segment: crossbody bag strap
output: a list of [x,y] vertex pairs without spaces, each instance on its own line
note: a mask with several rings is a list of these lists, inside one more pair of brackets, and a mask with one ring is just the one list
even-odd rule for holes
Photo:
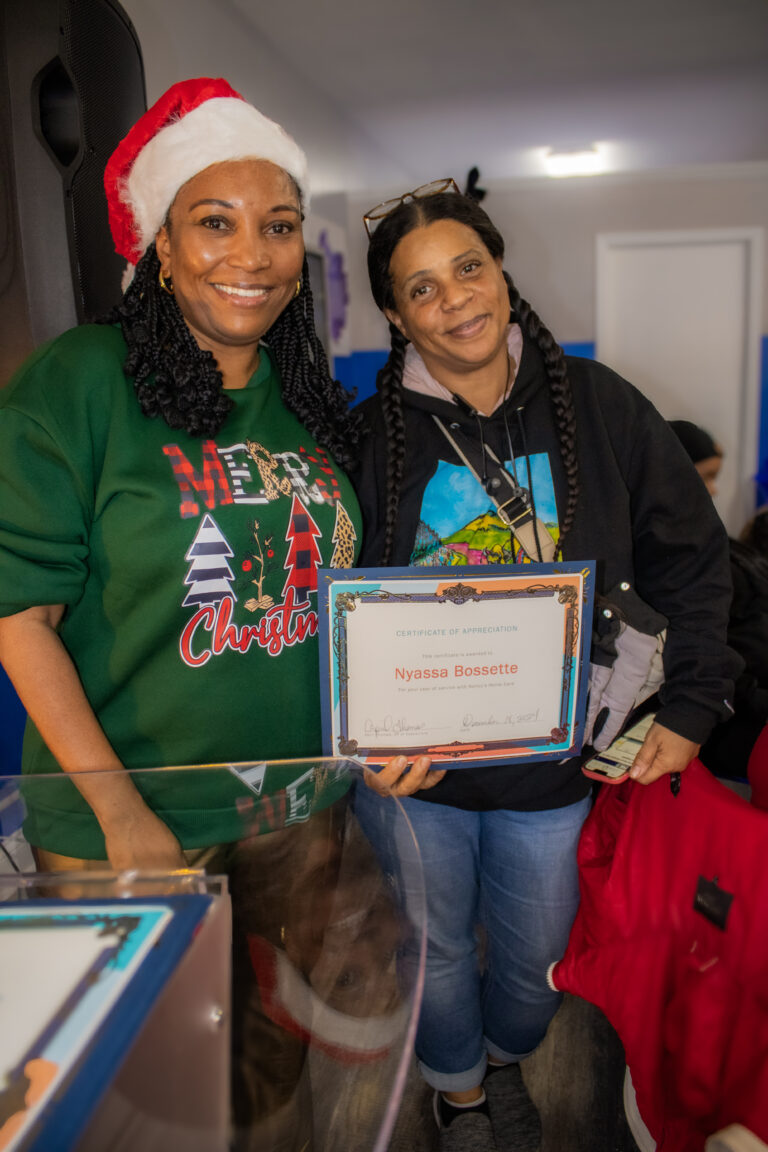
[[[543,522],[534,515],[527,490],[521,487],[490,449],[486,448],[484,458],[477,445],[461,432],[453,435],[437,415],[433,413],[433,419],[456,453],[491,499],[501,520],[508,528],[528,557],[535,561],[550,562],[554,560],[556,549],[555,543]],[[486,485],[481,478],[481,471],[489,477]]]

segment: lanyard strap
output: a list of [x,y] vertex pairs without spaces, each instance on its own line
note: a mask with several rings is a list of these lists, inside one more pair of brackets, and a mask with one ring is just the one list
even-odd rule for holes
[[[506,525],[527,556],[533,561],[550,562],[554,560],[556,548],[555,543],[543,522],[532,511],[529,493],[519,485],[490,448],[484,447],[484,457],[475,444],[462,433],[453,435],[437,415],[433,414],[433,419],[457,454],[492,501],[502,522]],[[488,480],[484,484],[480,474],[481,470],[487,474]]]

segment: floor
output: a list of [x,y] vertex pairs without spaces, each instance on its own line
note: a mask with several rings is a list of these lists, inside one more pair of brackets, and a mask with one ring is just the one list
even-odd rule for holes
[[[637,1152],[637,1146],[626,1124],[622,1101],[624,1070],[623,1050],[617,1035],[599,1010],[579,999],[566,996],[543,1044],[522,1066],[526,1084],[540,1112],[543,1132],[540,1152]],[[413,1066],[388,1152],[438,1152],[438,1136],[431,1109],[432,1094]]]

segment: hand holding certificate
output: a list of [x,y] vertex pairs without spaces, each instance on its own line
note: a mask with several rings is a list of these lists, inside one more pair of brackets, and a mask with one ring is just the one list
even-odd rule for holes
[[368,786],[383,796],[395,795],[402,798],[427,790],[436,785],[445,775],[445,767],[435,769],[431,767],[431,757],[422,754],[410,763],[407,757],[401,755],[391,759],[381,768],[371,769],[365,768],[365,779]]
[[565,757],[579,751],[583,727],[586,669],[582,658],[583,620],[591,621],[592,575],[589,565],[565,563],[553,565],[526,565],[520,568],[398,569],[320,572],[320,617],[326,751],[336,755],[351,755],[377,765],[400,753],[409,757],[428,754],[436,765],[452,767]]

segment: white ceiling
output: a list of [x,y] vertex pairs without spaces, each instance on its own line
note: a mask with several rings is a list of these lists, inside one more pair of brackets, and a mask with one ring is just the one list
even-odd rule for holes
[[228,0],[253,30],[259,44],[327,100],[377,152],[390,159],[397,184],[405,171],[417,182],[479,166],[483,179],[501,180],[540,175],[545,148],[574,149],[597,143],[608,144],[611,170],[633,172],[684,166],[768,162],[768,0],[646,0],[642,5],[610,0],[288,0],[281,8],[256,0]]

